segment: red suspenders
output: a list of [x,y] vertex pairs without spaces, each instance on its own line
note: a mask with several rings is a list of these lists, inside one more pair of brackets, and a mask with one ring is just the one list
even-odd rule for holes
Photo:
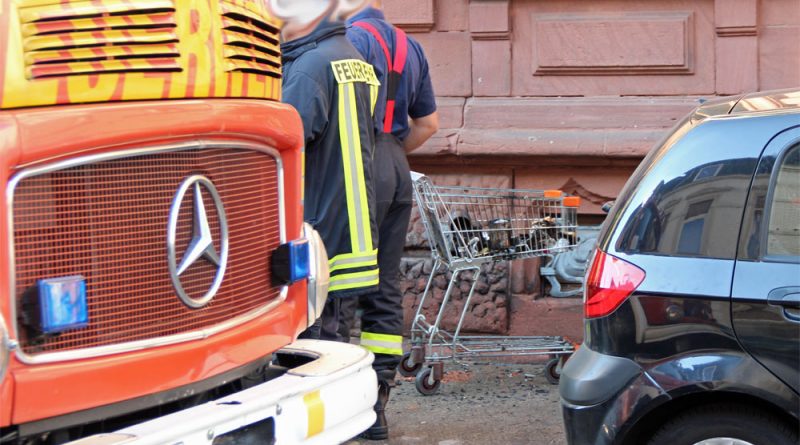
[[389,48],[379,31],[372,25],[366,22],[360,21],[352,24],[366,30],[372,34],[378,42],[382,48],[387,61],[388,70],[387,77],[387,101],[384,122],[384,133],[391,133],[395,107],[396,95],[404,68],[406,63],[408,46],[405,32],[398,28],[394,27],[396,36],[394,62],[392,60]]

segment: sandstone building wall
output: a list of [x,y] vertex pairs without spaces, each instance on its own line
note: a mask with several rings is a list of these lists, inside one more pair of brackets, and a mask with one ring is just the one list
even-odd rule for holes
[[[498,187],[560,189],[582,197],[581,223],[596,224],[602,220],[601,204],[614,198],[645,153],[669,128],[703,98],[752,91],[800,86],[800,2],[793,0],[384,0],[387,17],[422,43],[429,58],[441,116],[442,131],[411,157],[412,168],[430,175],[436,183]],[[542,297],[537,261],[500,263],[486,273],[477,298],[471,304],[468,328],[490,332],[526,334],[562,330],[580,336],[580,300],[560,301]],[[416,219],[407,239],[408,256],[403,263],[407,310],[409,314],[420,293],[420,282],[430,268],[429,254],[420,225]]]

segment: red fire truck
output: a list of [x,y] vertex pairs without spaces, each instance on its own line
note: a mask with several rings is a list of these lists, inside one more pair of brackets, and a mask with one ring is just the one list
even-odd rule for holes
[[319,314],[327,294],[328,258],[317,234],[302,222],[302,127],[295,110],[280,102],[281,72],[278,22],[269,15],[261,0],[0,0],[0,185],[0,342],[0,444],[144,444],[329,443],[343,441],[372,425],[377,386],[369,352],[352,345],[295,339]]

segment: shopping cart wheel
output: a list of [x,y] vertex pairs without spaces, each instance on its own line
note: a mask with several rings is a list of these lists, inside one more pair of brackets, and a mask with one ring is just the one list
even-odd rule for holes
[[404,354],[398,367],[398,371],[402,376],[407,377],[411,377],[416,376],[419,371],[422,367],[423,363],[418,362],[418,363],[411,364],[411,352]]
[[547,380],[550,384],[557,385],[560,379],[560,373],[559,364],[560,358],[557,357],[550,360],[545,364],[545,368],[544,373]]
[[433,375],[433,371],[431,367],[427,367],[419,371],[417,375],[416,374],[415,386],[419,393],[428,396],[437,393],[441,384],[441,380],[434,379]]

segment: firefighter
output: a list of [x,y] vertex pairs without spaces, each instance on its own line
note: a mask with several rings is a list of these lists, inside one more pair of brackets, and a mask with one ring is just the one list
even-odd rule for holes
[[[373,162],[374,140],[372,113],[377,97],[379,83],[371,65],[367,64],[345,36],[345,23],[333,17],[336,2],[321,0],[286,1],[272,0],[272,11],[287,20],[282,32],[283,74],[283,100],[296,108],[303,122],[305,142],[305,174],[304,217],[320,234],[328,253],[330,269],[329,297],[322,315],[320,325],[305,332],[304,337],[328,339],[336,339],[340,300],[377,291],[379,278]],[[310,13],[311,18],[291,17],[294,8],[300,14]]]
[[378,420],[363,434],[367,439],[380,440],[388,438],[388,425],[384,414],[390,391],[394,384],[396,369],[402,357],[402,332],[403,320],[402,297],[398,283],[399,266],[403,252],[412,206],[412,186],[406,154],[419,147],[438,130],[438,115],[426,58],[420,45],[385,20],[379,1],[373,1],[372,5],[350,18],[347,37],[370,64],[374,66],[381,85],[374,117],[376,134],[375,170],[376,174],[377,216],[379,231],[379,254],[380,280],[379,291],[361,296],[358,300],[343,300],[341,309],[340,335],[348,339],[357,304],[362,308],[361,325],[361,345],[375,354],[373,365],[379,380],[379,396],[375,409]]

